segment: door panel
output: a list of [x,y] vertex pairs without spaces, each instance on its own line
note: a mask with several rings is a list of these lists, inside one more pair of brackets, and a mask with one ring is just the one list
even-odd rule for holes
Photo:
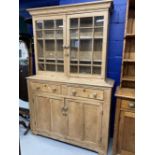
[[121,155],[131,154],[133,153],[134,155],[135,149],[135,114],[131,112],[124,112],[124,110],[121,114],[121,118],[120,127],[122,128],[121,135],[122,133],[121,144]]
[[66,103],[68,103],[69,110],[68,108],[68,137],[70,137],[77,140],[82,140],[83,136],[83,104],[79,102],[71,101]]
[[68,138],[71,139],[78,141],[83,141],[85,144],[98,146],[99,144],[100,137],[101,133],[101,113],[102,107],[101,105],[96,103],[94,104],[71,100],[66,100],[65,102],[68,108]]
[[37,105],[36,109],[37,107],[36,114],[36,120],[37,130],[45,132],[49,132],[51,128],[50,121],[51,123],[50,116],[50,106],[49,99],[45,97],[37,96],[36,97],[36,107]]
[[84,120],[85,124],[84,129],[84,140],[89,142],[98,143],[100,138],[98,137],[100,137],[101,123],[101,107],[99,106],[89,104],[85,104],[87,105],[84,105],[84,117],[85,115]]
[[66,114],[65,116],[63,112],[64,104],[64,100],[60,99],[50,99],[51,107],[51,113],[52,117],[51,115],[52,123],[52,132],[58,136],[64,137],[66,135],[67,131],[67,119]]

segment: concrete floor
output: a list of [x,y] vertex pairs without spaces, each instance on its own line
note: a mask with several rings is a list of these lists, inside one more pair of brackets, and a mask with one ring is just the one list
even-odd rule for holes
[[[25,130],[21,125],[19,130],[20,132],[20,136],[21,154],[24,155],[98,155],[97,153],[84,149],[74,146],[64,143],[47,138],[41,136],[35,135],[32,134],[30,130],[26,137],[24,134]],[[110,145],[108,155],[111,155],[111,142]]]

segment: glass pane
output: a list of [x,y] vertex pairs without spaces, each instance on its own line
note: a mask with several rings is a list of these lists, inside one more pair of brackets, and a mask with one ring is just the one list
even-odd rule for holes
[[58,65],[57,68],[58,73],[59,72],[63,72],[64,70],[64,66],[62,65]]
[[80,32],[80,38],[85,38],[83,39],[88,38],[92,38],[93,37],[93,33],[92,29],[81,29]]
[[96,17],[95,18],[95,26],[103,26],[104,22],[104,20],[103,16],[98,16]]
[[76,30],[70,30],[70,38],[73,39],[78,39],[78,29],[74,29]]
[[38,40],[37,43],[37,45],[38,57],[43,57],[43,41],[42,40]]
[[44,28],[47,29],[53,29],[54,27],[54,21],[52,20],[45,20],[44,23]]
[[78,19],[76,18],[72,19],[70,21],[70,27],[73,28],[77,28],[78,26]]
[[73,73],[77,73],[78,71],[78,67],[76,66],[71,66],[70,68],[70,72]]
[[101,60],[102,56],[102,52],[98,51],[94,51],[93,56],[93,60]]
[[36,20],[36,29],[43,29],[43,21],[42,20],[38,20],[37,22]]
[[100,65],[101,67],[101,61],[93,61],[93,65]]
[[91,61],[92,57],[92,52],[90,51],[83,51],[81,52],[80,50],[79,54],[79,58],[81,62],[82,60],[85,61]]
[[94,39],[94,51],[102,51],[102,43],[103,45],[102,39]]
[[79,41],[77,40],[72,40],[70,41],[71,51],[71,59],[77,59],[78,57],[78,53]]
[[48,51],[55,51],[55,41],[53,40],[45,40],[45,50]]
[[101,67],[93,67],[93,74],[101,74]]
[[63,39],[63,31],[61,30],[57,30],[56,33],[56,38],[59,39]]
[[43,63],[39,63],[38,65],[38,69],[42,71],[44,70],[44,64]]
[[75,61],[73,60],[69,63],[76,65],[78,64],[78,61],[76,59]]
[[95,28],[94,33],[94,38],[103,38],[103,28]]
[[56,43],[56,54],[58,59],[63,59],[63,40],[57,40]]
[[92,51],[92,39],[81,39],[80,42],[80,51]]
[[95,39],[94,42],[94,49],[93,56],[93,60],[101,60],[102,56],[102,46],[103,42],[102,39]]
[[54,39],[55,38],[54,31],[50,30],[45,30],[44,33],[45,39]]
[[56,51],[63,51],[63,40],[56,40],[56,45],[57,43],[56,47],[57,47]]
[[36,31],[36,34],[37,38],[43,38],[42,31]]
[[61,28],[62,30],[63,26],[63,20],[56,20],[56,28]]
[[79,64],[87,65],[91,65],[91,61],[80,61]]
[[80,27],[92,27],[93,25],[93,18],[91,17],[86,17],[84,18],[80,18]]
[[38,63],[44,63],[44,58],[38,58]]
[[56,71],[56,65],[54,64],[46,64],[46,70],[49,71]]
[[90,74],[91,72],[91,67],[89,66],[80,66],[79,71],[81,73]]

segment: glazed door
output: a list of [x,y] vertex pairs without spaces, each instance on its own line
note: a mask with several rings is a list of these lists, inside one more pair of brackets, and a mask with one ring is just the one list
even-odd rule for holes
[[51,130],[51,119],[49,118],[51,118],[50,114],[51,116],[50,105],[50,99],[46,97],[40,96],[35,96],[35,106],[34,110],[35,108],[36,120],[36,130],[38,130],[40,132],[49,133]]
[[95,13],[76,14],[68,16],[67,21],[68,28],[67,29],[67,36],[68,52],[70,56],[69,62],[69,72],[71,75],[75,75],[80,74],[81,77],[83,75],[88,76],[88,75],[101,76],[102,74],[102,68],[104,71],[105,64],[106,63],[101,60],[105,60],[106,52],[106,45],[107,29],[107,25],[108,21],[106,20],[107,16],[102,12],[103,13],[98,12],[100,13]]
[[35,32],[34,30],[35,37],[35,50],[37,51],[36,56],[36,67],[38,71],[60,72],[64,72],[64,50],[63,46],[65,43],[65,36],[66,38],[65,31],[65,16],[53,16],[51,17],[39,17],[37,20],[37,17],[34,24],[35,26]]
[[134,155],[135,149],[135,113],[131,112],[122,111],[121,113],[120,128],[121,132],[120,130],[120,135],[122,135],[120,139],[121,141],[120,145],[121,149],[121,155]]
[[51,122],[52,134],[56,135],[54,136],[62,137],[64,138],[66,136],[67,132],[67,119],[65,111],[65,106],[64,99],[58,98],[53,99],[55,98],[51,99],[50,98],[51,110]]
[[100,103],[96,103],[92,104],[88,102],[88,103],[80,101],[72,100],[66,100],[66,109],[68,117],[68,131],[67,138],[73,140],[81,142],[85,145],[93,146],[97,146],[100,144],[101,132],[101,115],[102,107]]

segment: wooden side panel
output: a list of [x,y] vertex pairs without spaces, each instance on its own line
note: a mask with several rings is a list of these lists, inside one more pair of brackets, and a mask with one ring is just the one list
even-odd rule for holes
[[69,102],[67,102],[68,112],[68,137],[72,139],[80,141],[81,139],[82,141],[83,135],[83,104],[79,102],[71,101]]
[[52,133],[57,135],[58,136],[64,137],[66,135],[67,131],[67,117],[63,115],[63,114],[62,110],[64,106],[64,100],[60,99],[52,99],[50,100],[51,106],[51,112],[52,126],[51,124],[52,128]]
[[100,136],[101,126],[101,111],[100,106],[88,104],[85,104],[84,107],[84,141],[86,141],[92,143],[98,144],[100,140],[101,134]]
[[37,95],[35,99],[36,107],[36,122],[37,130],[47,132],[49,132],[51,128],[51,124],[50,126],[51,123],[50,116],[51,113],[50,110],[50,106],[49,99],[45,97],[38,96]]
[[121,115],[121,120],[120,125],[122,129],[121,147],[121,155],[125,155],[126,154],[122,153],[122,151],[132,153],[136,152],[135,151],[135,118],[134,113],[130,112],[122,112]]

